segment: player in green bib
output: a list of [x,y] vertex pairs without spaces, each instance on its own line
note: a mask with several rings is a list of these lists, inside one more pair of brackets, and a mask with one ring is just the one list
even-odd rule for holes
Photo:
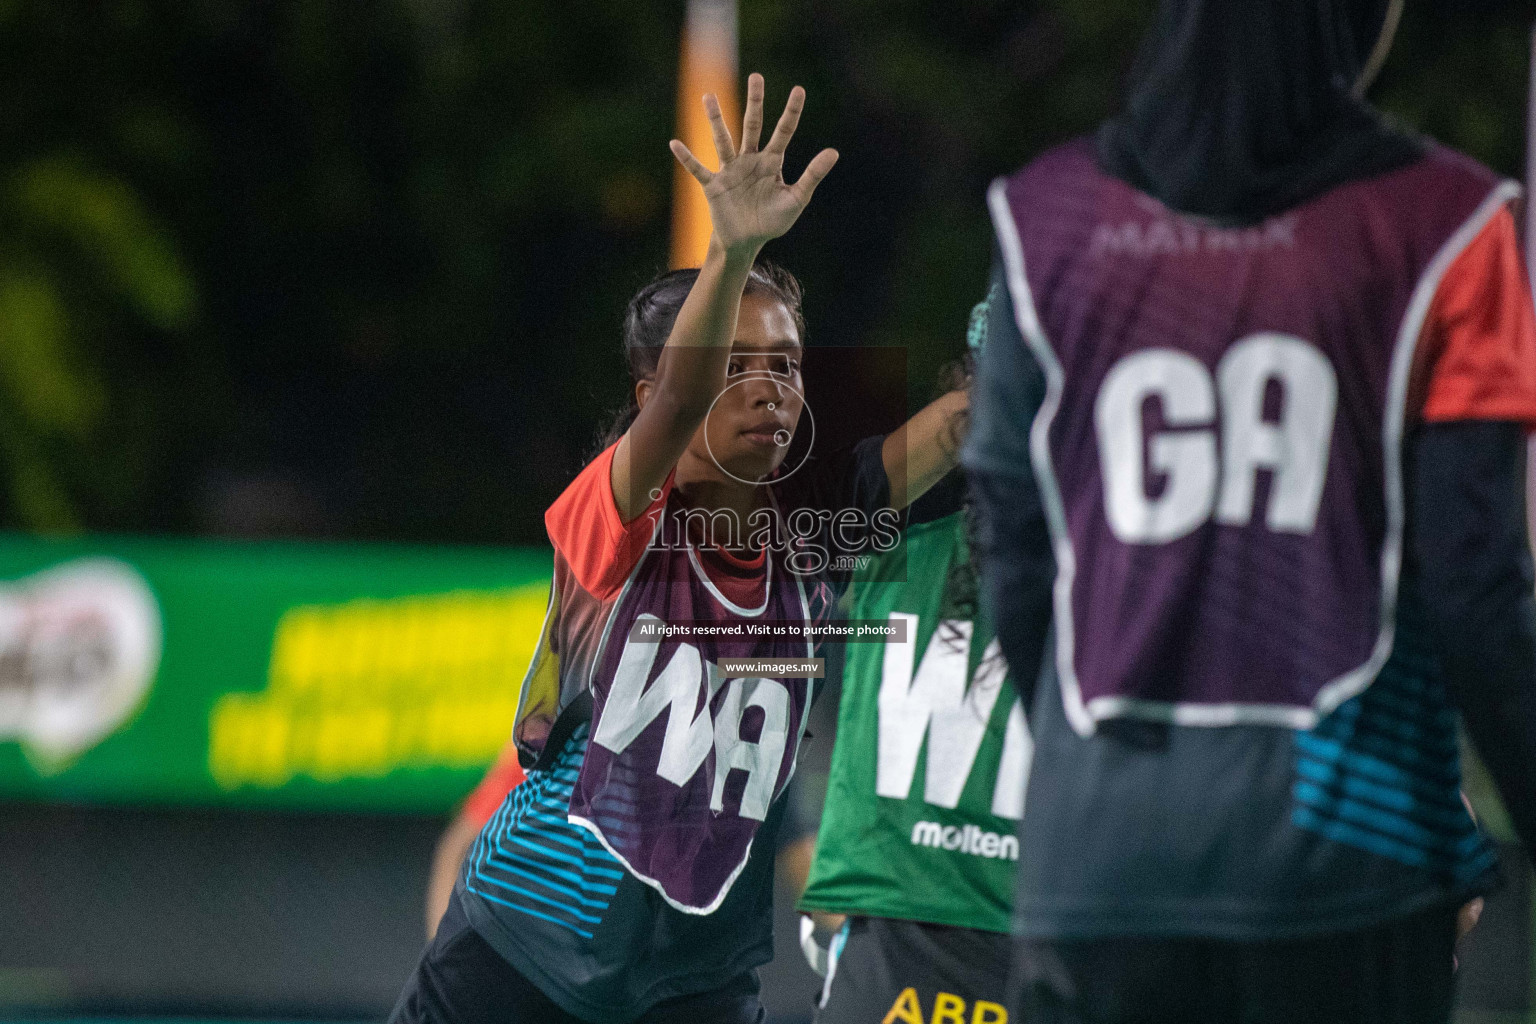
[[[848,595],[850,619],[906,622],[907,642],[845,644],[840,708],[828,792],[802,911],[848,916],[827,954],[826,979],[816,1017],[818,1024],[1004,1024],[1013,889],[1019,849],[1017,835],[1032,748],[1021,704],[985,615],[979,611],[967,537],[963,475],[953,473],[912,506],[908,528],[899,547],[872,560],[857,575]],[[985,336],[985,303],[973,318],[972,347]]]

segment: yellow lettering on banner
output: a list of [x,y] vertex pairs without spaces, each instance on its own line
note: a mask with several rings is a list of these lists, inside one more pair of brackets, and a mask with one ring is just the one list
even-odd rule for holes
[[209,770],[221,789],[277,788],[302,775],[323,782],[380,777],[401,768],[472,768],[489,764],[507,741],[518,704],[521,681],[539,638],[548,598],[547,582],[502,591],[462,592],[293,608],[284,614],[274,632],[266,691],[225,694],[209,713]]
[[965,1019],[966,1001],[962,997],[946,992],[939,992],[936,998],[931,1024],[966,1024]]
[[400,676],[410,676],[421,671],[430,658],[430,648],[425,631],[424,617],[419,611],[419,601],[401,602],[399,632],[391,649],[392,657],[388,663],[390,670]]
[[274,690],[297,692],[312,684],[323,675],[317,664],[323,642],[323,635],[311,609],[296,609],[283,617],[279,622],[274,642],[270,672],[271,685]]
[[331,614],[334,633],[336,666],[327,682],[334,688],[332,696],[339,696],[352,688],[356,681],[370,675],[368,663],[372,644],[384,640],[384,634],[378,627],[375,602],[360,602],[361,607],[352,614]]
[[389,763],[415,766],[421,763],[427,749],[425,741],[427,717],[418,710],[413,712],[405,711],[392,717],[388,752],[387,756]]
[[472,621],[472,627],[466,640],[465,649],[466,661],[472,664],[489,665],[493,662],[500,638],[501,626],[500,618],[493,604],[482,600],[478,602]]
[[292,771],[288,768],[289,724],[285,715],[252,699],[253,695],[236,693],[224,695],[215,706],[210,723],[210,770],[217,783],[225,788],[233,788],[245,781],[268,786],[282,785],[291,779]]
[[436,646],[441,653],[436,656],[443,669],[451,670],[459,668],[464,663],[465,643],[468,633],[465,620],[465,603],[459,595],[451,595],[444,599],[444,605],[436,620]]
[[899,1020],[908,1024],[925,1024],[923,1019],[922,1010],[915,988],[910,987],[903,989],[881,1024],[894,1024]]
[[973,1005],[973,1015],[971,1024],[1007,1024],[1008,1018],[1007,1010],[1001,1005],[990,1001],[978,1000]]
[[370,778],[385,775],[390,767],[388,756],[391,713],[387,707],[364,707],[327,710],[317,716],[311,759],[305,772],[321,782],[332,782],[348,778]]

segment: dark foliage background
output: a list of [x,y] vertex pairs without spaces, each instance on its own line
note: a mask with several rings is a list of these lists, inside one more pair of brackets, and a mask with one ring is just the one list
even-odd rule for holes
[[[680,2],[427,0],[0,0],[0,517],[1,528],[330,537],[461,542],[542,542],[541,512],[588,452],[597,424],[626,388],[616,338],[626,296],[665,263]],[[1115,0],[742,0],[742,66],[765,72],[774,104],[798,81],[811,97],[792,163],[830,144],[844,155],[802,224],[769,251],[804,278],[813,341],[905,348],[911,402],[926,396],[939,366],[961,349],[966,312],[982,290],[991,246],[981,198],[987,181],[1110,112],[1149,3]],[[1536,2],[1410,0],[1399,43],[1374,95],[1403,120],[1514,175],[1522,168],[1528,32]]]

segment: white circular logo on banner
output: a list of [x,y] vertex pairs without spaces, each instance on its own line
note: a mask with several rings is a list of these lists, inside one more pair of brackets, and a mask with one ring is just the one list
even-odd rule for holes
[[70,562],[0,586],[0,740],[19,740],[33,765],[44,774],[56,773],[123,725],[142,704],[158,668],[162,644],[161,616],[153,593],[137,570],[116,559],[92,558]]

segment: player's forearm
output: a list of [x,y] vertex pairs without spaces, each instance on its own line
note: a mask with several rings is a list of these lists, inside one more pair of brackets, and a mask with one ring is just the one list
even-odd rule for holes
[[435,934],[439,923],[448,906],[464,860],[479,833],[479,826],[460,815],[453,820],[437,843],[428,880],[426,899],[426,931],[429,942]]
[[1536,724],[1536,683],[1527,671],[1508,671],[1515,662],[1536,663],[1536,608],[1527,594],[1519,618],[1525,621],[1517,628],[1477,637],[1466,648],[1505,646],[1504,667],[1493,667],[1467,649],[1448,659],[1447,674],[1454,680],[1464,680],[1459,686],[1453,683],[1470,737],[1499,790],[1517,835],[1528,851],[1536,850]]
[[1536,849],[1536,601],[1525,517],[1525,437],[1519,425],[1505,423],[1468,422],[1421,427],[1410,448],[1411,554],[1422,576],[1423,593],[1436,633],[1448,686],[1461,711],[1473,741],[1497,784],[1517,831],[1527,849]]
[[661,402],[656,410],[694,422],[686,427],[689,436],[723,385],[730,349],[734,340],[742,296],[760,247],[753,245],[726,250],[712,239],[705,261],[677,316],[662,353],[652,400]]
[[665,397],[672,405],[702,417],[699,405],[706,409],[722,388],[730,349],[734,340],[742,296],[760,248],[757,244],[742,244],[726,250],[712,237],[703,265],[681,308],[663,351],[663,360],[657,374],[657,397]]
[[681,309],[663,349],[651,391],[615,454],[612,482],[616,504],[623,520],[628,522],[649,504],[651,494],[661,487],[723,387],[743,292],[758,250],[756,245],[725,250],[712,240],[706,260]]
[[967,391],[957,390],[944,395],[929,404],[887,437],[882,446],[882,457],[890,487],[891,507],[904,508],[923,494],[956,466],[968,416],[969,398]]

